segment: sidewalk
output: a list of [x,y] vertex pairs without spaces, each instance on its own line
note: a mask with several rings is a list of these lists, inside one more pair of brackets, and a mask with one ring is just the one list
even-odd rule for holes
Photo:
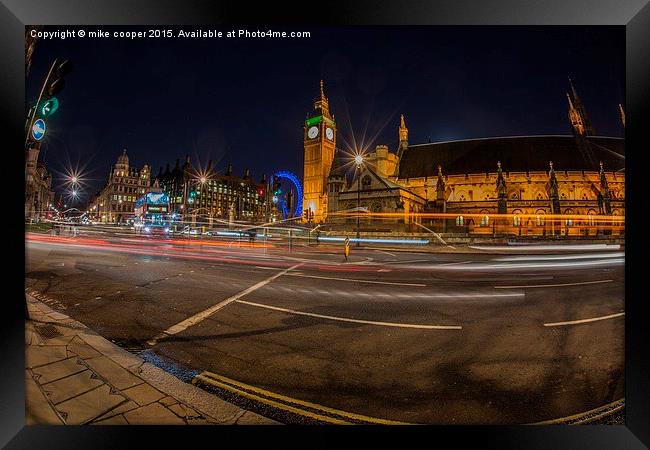
[[257,425],[278,423],[259,415],[242,409],[194,386],[183,382],[172,375],[115,345],[83,325],[26,294],[30,318],[26,323],[26,369],[25,374],[26,390],[26,424],[64,424],[167,425],[252,424]]

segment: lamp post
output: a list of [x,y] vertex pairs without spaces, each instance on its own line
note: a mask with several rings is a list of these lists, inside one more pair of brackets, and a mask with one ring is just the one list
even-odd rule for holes
[[354,158],[357,168],[358,172],[357,201],[357,225],[356,229],[357,247],[361,246],[360,245],[360,194],[361,168],[363,163],[363,159],[362,155],[358,154]]

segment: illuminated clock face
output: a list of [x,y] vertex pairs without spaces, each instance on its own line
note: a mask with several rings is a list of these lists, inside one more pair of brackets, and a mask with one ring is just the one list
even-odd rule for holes
[[326,130],[326,136],[329,140],[333,140],[334,134],[333,130],[332,129],[328,127]]
[[319,132],[318,127],[314,126],[312,126],[308,131],[308,136],[311,140],[312,139],[316,138]]

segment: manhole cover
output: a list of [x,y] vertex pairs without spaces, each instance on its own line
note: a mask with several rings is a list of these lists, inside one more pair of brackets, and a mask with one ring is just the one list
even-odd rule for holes
[[63,334],[58,331],[53,325],[47,324],[49,325],[45,325],[35,326],[35,329],[38,334],[47,339],[51,339],[56,337],[63,336]]

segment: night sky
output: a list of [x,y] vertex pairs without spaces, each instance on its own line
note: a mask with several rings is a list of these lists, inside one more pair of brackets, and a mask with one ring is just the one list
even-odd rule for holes
[[[565,93],[571,75],[599,136],[624,136],[616,107],[625,100],[625,33],[623,27],[539,27],[319,28],[295,26],[273,30],[311,31],[311,38],[278,40],[258,39],[74,39],[38,41],[26,87],[27,101],[32,103],[54,57],[71,57],[74,67],[60,96],[60,108],[48,123],[49,132],[41,152],[49,169],[54,172],[57,188],[62,184],[57,175],[71,164],[86,167],[90,181],[85,197],[101,188],[116,157],[126,148],[132,165],[151,164],[155,176],[160,167],[189,155],[204,166],[212,159],[222,174],[230,161],[239,176],[249,167],[255,180],[284,168],[302,177],[302,126],[317,94],[321,77],[338,125],[338,146],[364,139],[366,145],[386,144],[395,152],[400,112],[405,115],[410,143],[483,137],[540,134],[570,134]],[[227,31],[233,27],[202,27]],[[101,27],[106,30],[127,28]]]

